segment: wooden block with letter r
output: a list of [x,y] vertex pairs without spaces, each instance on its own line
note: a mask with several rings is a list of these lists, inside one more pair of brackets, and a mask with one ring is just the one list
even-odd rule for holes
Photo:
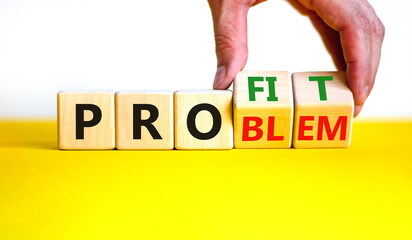
[[295,112],[294,129],[293,146],[296,148],[326,148],[349,147],[350,143],[353,117],[354,105],[353,95],[346,82],[345,72],[341,71],[339,72],[311,72],[293,73],[292,79],[295,103]]
[[180,149],[229,149],[233,148],[232,106],[232,92],[227,90],[206,90],[202,91],[181,91],[175,92],[174,97],[175,125],[175,148]]
[[146,92],[140,91],[138,92],[120,92],[116,93],[116,146],[118,150],[147,149],[173,149],[174,145],[173,122],[173,92]]
[[289,73],[284,71],[274,71],[250,72],[244,71],[238,73],[234,81],[234,98],[233,102],[234,112],[234,144],[235,148],[290,148],[292,139],[293,107],[292,87]]
[[92,150],[105,149],[115,149],[115,118],[114,93],[110,92],[58,92],[58,137],[60,149],[70,149],[75,150],[88,149]]

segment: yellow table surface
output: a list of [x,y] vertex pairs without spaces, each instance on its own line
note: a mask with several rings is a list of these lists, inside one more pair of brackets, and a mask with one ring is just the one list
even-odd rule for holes
[[18,121],[0,122],[0,239],[236,239],[412,239],[412,121],[373,121],[367,122],[355,120],[351,147],[347,149],[308,149],[197,151],[63,151],[57,149],[57,122],[30,122]]

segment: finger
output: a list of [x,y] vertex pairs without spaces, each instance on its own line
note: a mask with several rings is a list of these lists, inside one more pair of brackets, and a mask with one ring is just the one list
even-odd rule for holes
[[[367,95],[365,99],[369,96],[374,85],[379,65],[380,61],[381,53],[381,49],[385,33],[385,29],[384,26],[378,17],[376,17],[375,22],[372,24],[371,29],[370,43],[371,61],[371,75],[370,80],[367,87],[368,91],[367,94],[365,89],[365,94]],[[362,109],[364,105],[364,103],[355,106],[354,117],[358,116]]]
[[246,64],[248,54],[247,43],[247,11],[254,2],[243,3],[239,3],[239,1],[222,1],[208,0],[212,13],[214,27],[217,61],[217,69],[213,85],[214,89],[227,89],[231,84],[235,76]]
[[348,84],[352,91],[354,97],[355,107],[354,115],[357,116],[362,108],[370,92],[371,72],[372,68],[371,64],[370,35],[368,31],[363,31],[362,27],[346,27],[341,32],[341,41],[347,67],[346,74]]
[[355,106],[355,116],[359,113],[372,88],[376,74],[377,66],[379,64],[380,52],[380,45],[375,43],[373,32],[374,22],[377,17],[373,9],[367,1],[358,1],[352,0],[346,1],[334,0],[330,1],[322,0],[299,0],[305,6],[310,5],[325,22],[330,27],[340,32],[341,41],[343,52],[347,67],[346,73],[348,84],[352,91],[354,96]]
[[[354,94],[355,98],[355,107],[354,116],[356,117],[360,112],[364,105],[364,104],[372,89],[373,88],[377,73],[380,60],[382,43],[383,41],[385,29],[379,18],[377,17],[375,12],[366,0],[358,9],[361,11],[355,11],[354,18],[359,24],[357,28],[366,35],[368,35],[369,41],[370,70],[368,81],[364,81],[364,84],[361,89],[362,91],[360,99],[356,99],[356,94]],[[350,74],[354,74],[353,71],[347,71],[347,76],[349,81],[351,79]],[[348,81],[349,86],[356,85],[356,83],[352,83]]]

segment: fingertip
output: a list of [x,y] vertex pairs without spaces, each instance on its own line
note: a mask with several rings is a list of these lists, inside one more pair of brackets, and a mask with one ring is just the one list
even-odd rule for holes
[[213,87],[214,90],[225,90],[229,88],[231,84],[231,82],[227,83],[228,82],[222,82],[221,84],[215,85]]
[[222,65],[224,66],[218,66],[216,72],[213,84],[213,88],[216,89],[220,89],[220,87],[221,83],[225,81],[226,75],[226,66]]
[[218,90],[225,90],[229,88],[233,80],[234,76],[231,75],[230,72],[226,66],[219,66],[217,69],[213,85],[213,89]]
[[370,90],[367,82],[364,81],[363,78],[359,78],[359,74],[358,76],[351,74],[352,73],[348,70],[352,70],[351,69],[350,65],[347,72],[347,82],[353,94],[354,102],[355,105],[354,110],[354,117],[357,117],[360,113],[367,98],[369,94]]
[[367,98],[371,90],[369,86],[370,72],[366,71],[363,71],[360,64],[356,63],[348,63],[346,72],[347,80],[348,85],[351,90],[353,94],[355,105],[359,106],[363,105]]
[[360,113],[363,107],[363,103],[362,105],[355,105],[354,112],[354,118],[358,116]]

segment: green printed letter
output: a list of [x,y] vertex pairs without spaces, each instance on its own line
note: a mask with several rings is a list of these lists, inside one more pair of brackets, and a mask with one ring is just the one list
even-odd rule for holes
[[277,80],[277,78],[275,77],[266,77],[266,80],[268,83],[269,96],[267,97],[267,101],[278,101],[278,97],[276,96],[275,87],[275,83]]
[[310,76],[309,79],[309,81],[317,81],[318,83],[319,92],[319,96],[321,101],[325,101],[327,100],[327,96],[326,91],[325,81],[333,81],[333,77],[331,76]]
[[256,101],[256,98],[255,93],[258,92],[262,92],[265,90],[261,87],[255,87],[255,81],[264,81],[264,78],[262,77],[248,77],[248,81],[249,95],[249,101]]

